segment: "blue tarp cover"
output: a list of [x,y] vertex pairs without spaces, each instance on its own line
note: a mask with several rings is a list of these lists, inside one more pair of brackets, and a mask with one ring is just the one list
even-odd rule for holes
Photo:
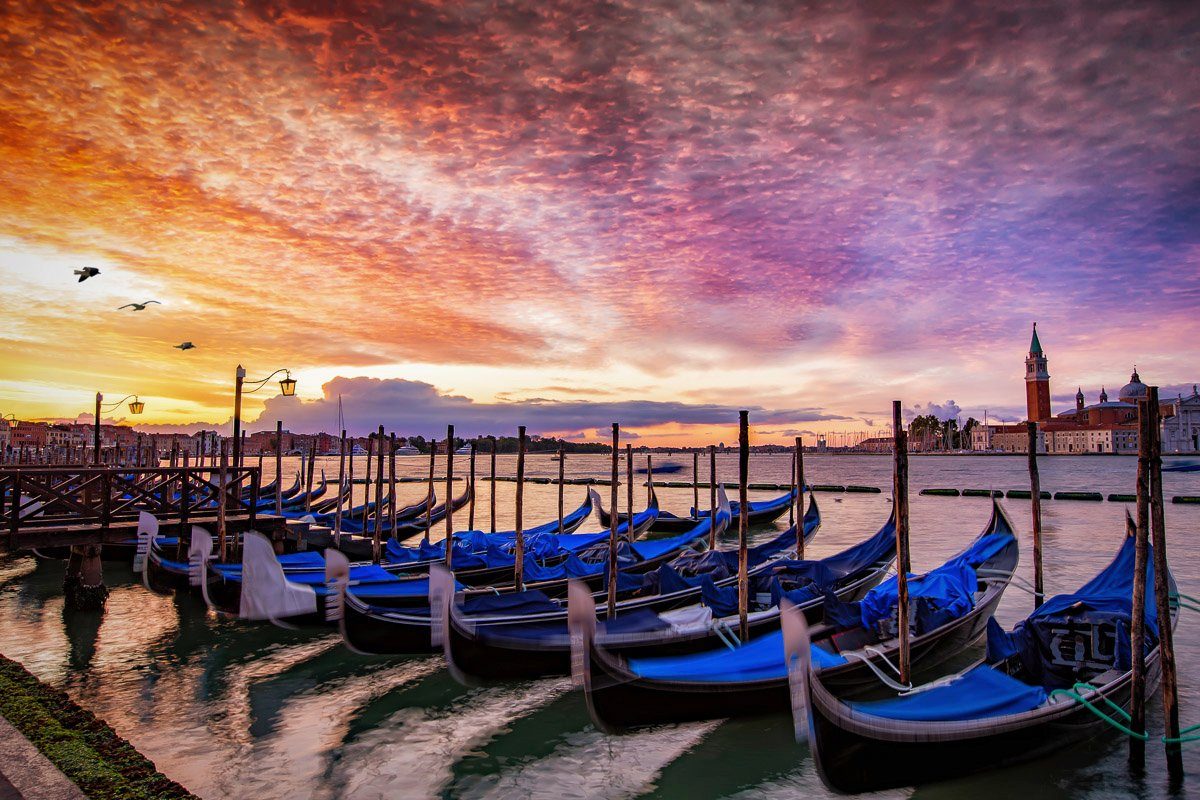
[[[993,623],[988,626],[988,660],[994,662],[1018,653],[1025,675],[1032,681],[1047,687],[1068,687],[1084,676],[1110,668],[1130,670],[1132,648],[1130,640],[1131,604],[1135,549],[1134,539],[1127,536],[1112,563],[1076,592],[1052,597],[1010,633],[1006,633]],[[1143,645],[1146,652],[1157,645],[1158,623],[1154,602],[1147,602],[1145,615],[1146,629]],[[1146,582],[1152,588],[1154,579],[1153,557],[1147,559]]]
[[970,670],[949,684],[911,695],[879,701],[847,703],[851,708],[874,716],[900,720],[929,722],[984,719],[1019,713],[1037,708],[1046,702],[1048,693],[1040,687],[1028,685],[996,669],[981,665]]
[[[629,669],[643,678],[682,682],[736,682],[779,679],[786,678],[787,672],[784,659],[782,633],[776,630],[756,638],[736,649],[723,648],[702,653],[681,656],[638,658],[628,660]],[[817,669],[846,663],[844,658],[813,645],[812,657]]]

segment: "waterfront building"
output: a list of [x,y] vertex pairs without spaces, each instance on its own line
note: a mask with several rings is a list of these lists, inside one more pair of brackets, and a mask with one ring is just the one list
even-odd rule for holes
[[1200,393],[1197,386],[1193,385],[1191,395],[1186,397],[1181,394],[1174,400],[1163,405],[1170,407],[1170,415],[1164,413],[1162,428],[1162,448],[1164,452],[1177,453],[1200,453]]
[[40,448],[46,446],[48,434],[49,425],[43,422],[23,421],[17,421],[10,431],[10,440],[12,447]]

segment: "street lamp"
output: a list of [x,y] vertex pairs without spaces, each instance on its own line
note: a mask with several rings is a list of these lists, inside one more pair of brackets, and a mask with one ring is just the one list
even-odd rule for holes
[[103,394],[97,391],[95,405],[94,451],[93,458],[93,465],[100,466],[101,430],[101,413],[106,411],[111,412],[121,407],[124,403],[132,398],[132,402],[129,403],[130,413],[137,415],[143,412],[145,404],[139,400],[137,395],[129,395],[114,403],[103,404]]
[[[285,377],[279,381],[280,389],[283,396],[288,397],[294,396],[296,384],[288,369],[278,369],[262,380],[246,381],[246,370],[239,364],[236,369],[235,396],[233,428],[233,440],[232,463],[236,467],[241,465],[241,403],[243,393],[249,394],[257,391],[278,374],[285,373]],[[243,392],[244,384],[250,384],[255,387]]]

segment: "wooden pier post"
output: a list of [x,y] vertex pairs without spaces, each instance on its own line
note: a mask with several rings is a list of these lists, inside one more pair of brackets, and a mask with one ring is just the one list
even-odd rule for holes
[[378,445],[376,456],[376,464],[377,476],[375,490],[375,509],[372,542],[372,559],[374,564],[380,564],[382,557],[382,543],[381,539],[383,511],[383,492],[384,462],[383,453],[385,437],[384,426],[379,424],[377,433]]
[[908,575],[911,570],[909,547],[908,463],[907,454],[907,433],[904,428],[901,401],[893,401],[894,457],[894,477],[893,500],[896,519],[896,533],[898,566],[897,579],[898,598],[897,609],[897,632],[899,640],[899,677],[901,683],[908,684],[911,678],[910,659],[910,640],[908,606]]
[[[432,509],[434,502],[434,498],[435,488],[434,481],[436,457],[436,438],[431,438],[429,443],[430,447],[430,458],[427,485],[427,495],[428,501],[425,514],[424,534],[423,539],[427,544],[430,540],[430,531],[432,523]],[[447,503],[451,502],[452,498],[446,498]]]
[[748,616],[748,544],[747,540],[749,524],[748,477],[749,443],[748,410],[740,410],[739,415],[739,506],[738,529],[738,594],[739,638],[744,644],[749,639]]
[[[1138,463],[1136,491],[1135,555],[1131,603],[1130,644],[1145,642],[1146,571],[1149,554],[1150,520],[1150,460],[1151,446],[1150,417],[1147,400],[1138,402]],[[1137,733],[1145,734],[1145,692],[1146,686],[1144,646],[1131,646],[1131,659],[1130,729]],[[1128,762],[1131,771],[1137,776],[1144,772],[1145,742],[1137,737],[1129,737],[1130,747]]]
[[187,561],[190,545],[190,540],[189,509],[191,501],[190,490],[190,471],[189,467],[190,453],[185,449],[181,453],[182,465],[182,473],[180,491],[180,525],[177,535],[176,560]]
[[311,513],[311,497],[313,489],[314,473],[315,471],[316,441],[315,437],[310,443],[308,459],[307,474],[305,492],[305,510],[306,514]]
[[1041,513],[1040,475],[1037,460],[1037,423],[1030,420],[1027,424],[1028,469],[1030,478],[1031,494],[1033,553],[1034,583],[1034,603],[1035,611],[1042,604],[1044,597],[1043,560]]
[[227,521],[226,516],[227,512],[228,492],[227,472],[228,464],[228,440],[222,440],[220,444],[220,468],[218,480],[219,495],[217,515],[218,559],[221,563],[227,562]]
[[[715,445],[709,445],[710,488],[710,501],[709,505],[710,515],[710,530],[708,546],[709,551],[716,549],[716,542],[717,532],[715,520],[717,511],[716,507],[717,489],[716,458],[716,450]],[[697,507],[695,513],[698,519],[701,510]]]
[[1177,669],[1173,641],[1168,561],[1162,488],[1162,470],[1159,392],[1157,385],[1148,388],[1147,408],[1151,448],[1149,461],[1150,521],[1153,549],[1156,611],[1159,622],[1160,670],[1165,731],[1167,741],[1165,746],[1169,781],[1172,791],[1177,791],[1182,785],[1184,774],[1183,770],[1178,701]]
[[564,493],[565,471],[565,451],[561,446],[558,450],[558,484],[557,489],[558,517],[558,534],[564,534]]
[[617,586],[617,556],[618,544],[617,539],[618,521],[619,485],[619,423],[613,422],[612,428],[611,475],[609,549],[607,571],[607,601],[606,612],[609,619],[615,618],[616,614]]
[[496,475],[497,453],[497,438],[493,435],[489,435],[489,439],[491,444],[490,461],[490,533],[496,533]]
[[698,480],[699,458],[699,450],[693,450],[693,473],[692,478],[693,498],[693,502],[692,506],[697,516],[699,512],[699,495]]
[[[794,488],[796,481],[796,454],[792,451],[790,461],[790,477],[789,484],[790,490]],[[788,513],[789,521],[789,527],[795,523],[795,497],[789,505]]]
[[514,582],[516,591],[523,591],[524,586],[523,581],[524,538],[523,527],[523,489],[526,441],[526,426],[518,426],[518,433],[517,472],[516,480],[515,519],[515,565]]
[[445,527],[445,562],[447,570],[452,570],[454,536],[453,517],[453,472],[454,446],[454,425],[447,425],[447,432],[446,502]]
[[[368,444],[364,477],[364,500],[361,519],[361,523],[364,535],[367,531],[367,527],[371,500],[371,485],[372,481],[371,460],[374,449],[374,436],[367,434]],[[376,509],[376,513],[379,513],[379,509]]]
[[275,502],[276,516],[282,516],[282,440],[283,424],[281,420],[277,420],[275,457],[276,465],[276,479]]
[[804,492],[805,488],[803,461],[803,444],[802,437],[796,437],[795,441],[793,458],[794,462],[794,484],[793,488],[796,493],[796,515],[798,528],[797,535],[797,558],[801,560],[805,559],[805,532],[804,528],[805,508]]
[[343,504],[346,486],[346,430],[342,428],[340,437],[339,450],[339,469],[338,474],[337,497],[334,526],[334,537],[335,547],[340,544],[342,525]]
[[347,481],[350,487],[349,505],[350,507],[347,511],[353,521],[354,497],[354,449],[357,443],[356,439],[352,439],[348,444],[347,473]]
[[[648,453],[646,457],[647,471],[647,506],[649,507],[653,497],[653,472],[652,455]],[[631,527],[632,525],[632,511],[631,513]]]
[[468,531],[475,531],[475,521],[476,499],[477,494],[476,487],[476,457],[477,443],[473,439],[470,444],[469,471],[469,480],[470,490]]
[[396,523],[396,502],[397,498],[396,481],[396,436],[393,431],[389,436],[389,495],[388,499],[389,519],[389,536],[394,535]]
[[634,488],[633,484],[634,480],[634,468],[632,458],[632,444],[626,444],[627,480],[627,509],[629,524],[628,535],[632,541],[632,521],[634,514],[633,502]]

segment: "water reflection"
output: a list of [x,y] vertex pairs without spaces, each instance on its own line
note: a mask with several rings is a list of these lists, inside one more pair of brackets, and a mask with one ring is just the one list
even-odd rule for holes
[[[0,560],[0,650],[70,693],[109,722],[171,775],[204,797],[649,797],[826,797],[804,745],[794,743],[790,716],[660,727],[617,738],[599,735],[566,679],[481,688],[464,688],[449,678],[439,657],[366,658],[348,652],[330,630],[295,631],[216,617],[195,596],[160,597],[145,591],[126,567],[104,564],[112,594],[104,615],[63,614],[62,566],[20,557]],[[1037,764],[916,791],[921,798],[1165,796],[1161,748],[1148,747],[1150,778],[1140,785],[1126,776],[1124,741],[1106,738]],[[1123,537],[1123,504],[1044,502],[1047,590],[1073,589],[1109,559]],[[991,504],[986,498],[912,497],[913,568],[928,569],[957,551],[986,525]],[[886,495],[817,495],[825,523],[808,551],[813,558],[832,554],[874,533],[891,511]],[[913,486],[1021,488],[1025,480],[1022,458],[914,458]],[[1130,491],[1133,477],[1132,458],[1045,459],[1042,483],[1051,490]],[[1200,507],[1168,506],[1172,565],[1184,592],[1198,593]],[[811,481],[887,486],[891,478],[888,458],[808,458]],[[1184,616],[1178,637],[1184,721],[1200,720],[1196,679],[1200,653],[1191,617]],[[558,503],[555,486],[529,486],[526,494],[527,523],[551,519]],[[1023,543],[1020,577],[1032,580],[1028,501],[1005,500]],[[1032,598],[1014,586],[1007,593],[997,615],[1006,627],[1029,613]],[[754,480],[787,481],[787,457],[753,459]],[[691,488],[660,488],[662,508],[684,514],[692,501]],[[568,456],[567,474],[604,473],[605,459]],[[497,484],[500,528],[512,523],[513,484]],[[1200,494],[1200,475],[1171,475],[1167,491]],[[530,474],[556,475],[557,463],[533,456]],[[489,486],[481,484],[477,517],[486,528]],[[722,455],[721,478],[733,478],[737,460]],[[402,502],[419,497],[422,486],[402,485]],[[1162,728],[1157,705],[1152,706],[1149,725]],[[420,475],[427,462],[399,467]],[[584,530],[599,530],[594,518]]]

